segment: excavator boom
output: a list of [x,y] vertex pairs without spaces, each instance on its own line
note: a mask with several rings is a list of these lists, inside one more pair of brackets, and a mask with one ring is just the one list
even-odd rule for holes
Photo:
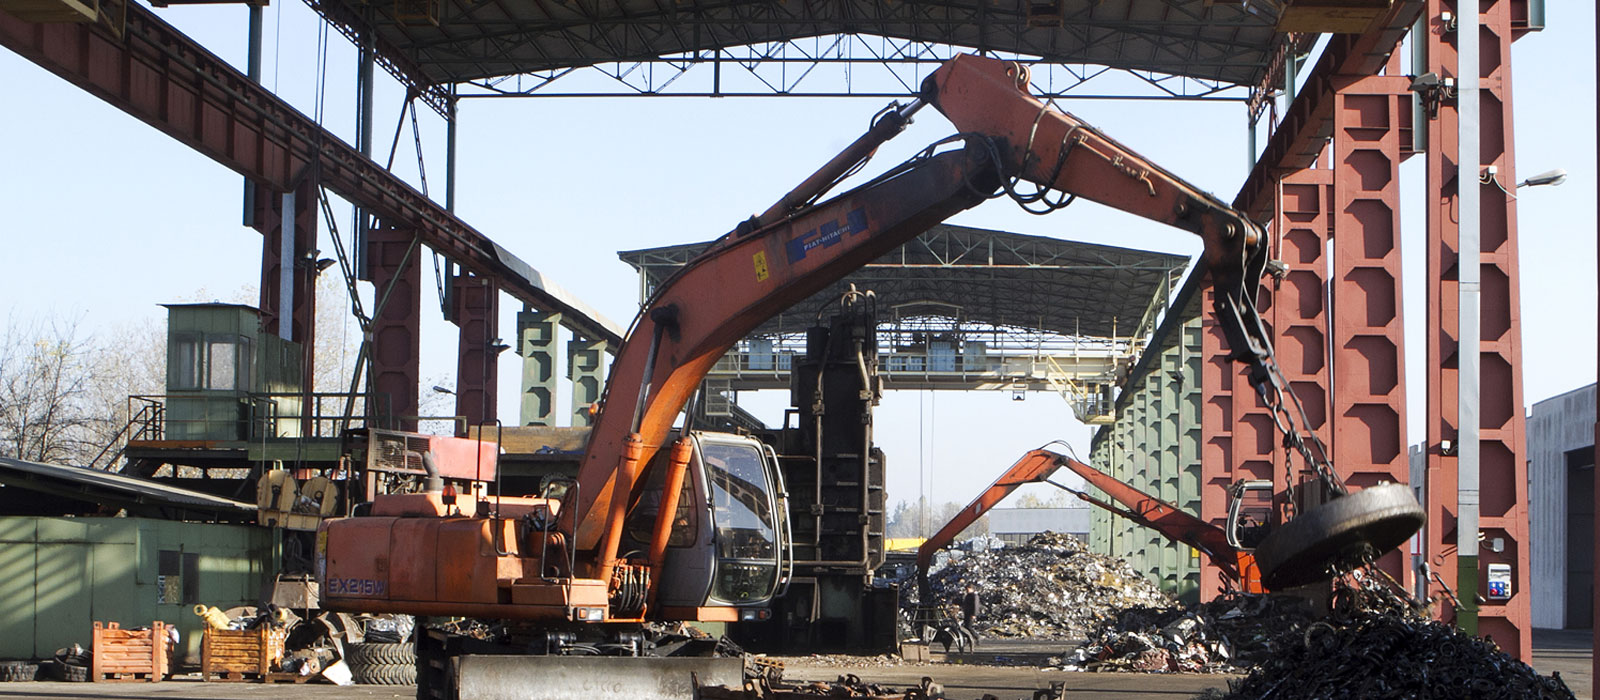
[[[1039,448],[1028,452],[920,546],[917,559],[917,573],[920,599],[925,606],[931,601],[928,570],[937,552],[950,545],[956,536],[1022,485],[1032,483],[1048,483],[1068,491],[1088,502],[1155,530],[1170,540],[1193,547],[1207,556],[1226,576],[1252,592],[1259,592],[1259,576],[1251,576],[1253,566],[1251,556],[1230,545],[1223,529],[1195,517],[1175,506],[1143,492],[1079,461],[1045,448]],[[1051,481],[1051,477],[1062,468],[1069,469],[1118,503],[1120,507]],[[1241,572],[1248,572],[1242,580]]]

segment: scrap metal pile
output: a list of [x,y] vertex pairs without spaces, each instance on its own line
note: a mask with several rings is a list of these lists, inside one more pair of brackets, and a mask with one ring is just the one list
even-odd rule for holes
[[[1026,544],[997,550],[981,551],[950,558],[943,567],[930,573],[930,586],[936,602],[949,605],[959,600],[968,585],[976,587],[984,609],[978,620],[981,634],[988,637],[1081,638],[1100,623],[1131,607],[1172,605],[1171,599],[1120,559],[1090,553],[1082,542],[1068,535],[1048,532],[1033,536]],[[909,604],[915,604],[913,587],[907,586]]]
[[1360,611],[1349,615],[1336,615],[1279,637],[1279,654],[1263,660],[1246,678],[1230,681],[1228,694],[1210,694],[1212,699],[1257,700],[1290,696],[1336,700],[1378,698],[1452,699],[1461,698],[1492,699],[1569,700],[1575,696],[1558,675],[1543,677],[1529,666],[1508,656],[1491,642],[1468,635],[1451,625],[1391,612]]
[[1238,673],[1282,654],[1284,645],[1293,641],[1282,636],[1311,623],[1311,607],[1302,599],[1279,596],[1235,594],[1194,606],[1139,607],[1125,610],[1096,629],[1090,639],[1067,657],[1063,668],[1075,671],[1120,671]]

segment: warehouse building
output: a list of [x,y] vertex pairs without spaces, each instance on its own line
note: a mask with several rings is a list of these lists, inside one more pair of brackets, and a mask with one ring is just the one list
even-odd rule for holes
[[1528,494],[1531,553],[1531,613],[1534,628],[1590,629],[1593,603],[1596,384],[1534,403],[1527,420]]

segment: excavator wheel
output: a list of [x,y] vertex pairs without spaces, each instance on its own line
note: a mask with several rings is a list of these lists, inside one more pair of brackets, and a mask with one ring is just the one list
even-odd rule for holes
[[1330,501],[1307,511],[1273,530],[1253,552],[1262,573],[1262,582],[1271,591],[1330,579],[1334,568],[1359,564],[1402,544],[1420,529],[1425,519],[1425,511],[1418,503],[1407,485],[1390,483],[1373,486]]

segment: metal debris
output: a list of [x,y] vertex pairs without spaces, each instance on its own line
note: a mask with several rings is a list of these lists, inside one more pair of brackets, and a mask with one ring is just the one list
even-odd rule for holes
[[937,700],[946,698],[942,686],[925,676],[919,685],[900,691],[884,685],[866,683],[856,674],[844,674],[832,683],[819,681],[797,685],[786,685],[769,681],[764,678],[748,678],[742,689],[723,686],[703,686],[694,680],[694,697],[698,700],[785,700],[823,697],[850,698],[857,700]]
[[1194,606],[1141,607],[1126,609],[1100,626],[1087,641],[1064,660],[1065,671],[1113,671],[1243,673],[1247,669],[1280,654],[1281,633],[1301,628],[1312,619],[1311,607],[1302,599],[1284,596],[1235,594]]
[[[970,583],[980,592],[984,610],[977,621],[980,633],[985,637],[1081,638],[1101,622],[1113,618],[1123,609],[1140,606],[1170,606],[1173,601],[1121,559],[1090,553],[1082,542],[1068,535],[1046,532],[1033,537],[1024,545],[953,555],[930,574],[930,586],[938,606],[954,605]],[[915,586],[902,587],[902,607],[914,609],[917,604]]]
[[1387,698],[1443,699],[1571,699],[1575,696],[1557,674],[1547,677],[1505,654],[1491,641],[1470,636],[1453,626],[1408,615],[1363,610],[1352,613],[1338,613],[1324,620],[1278,636],[1281,653],[1263,661],[1247,677],[1229,682],[1229,693],[1215,691],[1205,697],[1215,700],[1266,700],[1270,698],[1311,697],[1327,700]]

